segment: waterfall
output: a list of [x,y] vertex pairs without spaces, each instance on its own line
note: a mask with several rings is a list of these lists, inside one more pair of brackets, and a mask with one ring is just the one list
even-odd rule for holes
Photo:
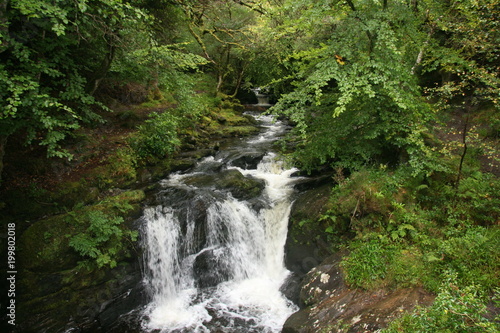
[[258,106],[268,107],[272,105],[269,102],[269,95],[264,93],[263,93],[261,88],[254,88],[256,89],[252,89],[258,101],[257,107]]
[[[286,168],[274,153],[266,153],[256,168],[243,169],[230,163],[243,154],[255,154],[255,149],[265,149],[284,129],[284,125],[261,117],[266,129],[264,133],[229,151],[221,152],[218,156],[205,159],[190,173],[173,175],[162,183],[165,189],[161,196],[163,201],[160,205],[145,209],[143,217],[143,233],[145,277],[144,282],[152,300],[144,310],[143,329],[147,331],[164,332],[279,332],[286,318],[298,309],[279,290],[289,273],[284,266],[284,248],[291,205],[292,183],[296,180],[290,176],[297,170]],[[217,178],[216,170],[221,168],[238,170],[244,176],[266,182],[260,197],[249,200],[235,199],[230,192],[207,186],[205,181],[193,181],[197,176],[210,174]]]

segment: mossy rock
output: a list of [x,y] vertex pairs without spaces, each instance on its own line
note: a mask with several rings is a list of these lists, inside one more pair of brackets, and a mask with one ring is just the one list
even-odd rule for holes
[[79,259],[78,255],[69,247],[69,240],[66,235],[74,231],[74,227],[69,222],[67,218],[67,214],[63,214],[38,221],[29,227],[21,236],[19,240],[19,249],[18,253],[20,264],[24,269],[35,271],[53,272],[74,267],[77,263]]
[[141,203],[146,199],[146,193],[142,190],[128,190],[107,198],[103,200],[100,204],[93,206],[97,209],[102,211],[107,214],[112,215],[114,214],[123,217],[125,221],[137,218],[142,211]]
[[300,194],[293,204],[290,216],[289,229],[285,246],[286,255],[285,260],[286,267],[293,272],[300,274],[306,273],[313,267],[330,254],[330,245],[328,242],[324,224],[318,221],[321,215],[326,212],[329,195],[331,191],[332,185],[328,184],[306,191]]
[[130,203],[139,203],[145,199],[145,195],[144,191],[140,190],[129,190],[131,191],[126,191],[119,194],[113,197],[109,198],[108,197],[108,201],[115,201],[117,202],[126,201]]
[[256,197],[260,195],[265,186],[264,181],[246,177],[237,170],[233,169],[220,171],[217,175],[211,174],[201,174],[192,176],[185,179],[185,184],[206,188],[214,188],[230,192],[237,199],[247,200]]
[[195,166],[196,162],[194,159],[188,158],[180,158],[172,161],[171,171],[173,172],[180,171],[185,171]]
[[257,127],[253,126],[234,126],[232,127],[227,127],[221,130],[220,135],[223,137],[236,137],[247,136],[258,132],[259,130]]
[[56,202],[60,205],[64,207],[68,208],[72,207],[78,203],[85,204],[89,204],[95,202],[97,199],[99,194],[97,188],[90,187],[83,181],[68,181],[58,185],[58,186],[51,196],[52,200]]
[[74,212],[51,217],[46,219],[40,220],[30,226],[21,236],[19,240],[19,259],[21,264],[24,269],[35,271],[52,272],[64,270],[74,267],[81,258],[76,253],[69,245],[69,239],[84,227],[71,222],[75,219],[71,216],[77,216],[82,214],[86,211],[97,210],[110,214],[125,216],[136,215],[140,213],[140,207],[139,203],[145,199],[145,193],[139,189],[132,191],[127,191],[106,199],[97,205],[84,207]]
[[223,188],[229,189],[234,197],[238,199],[243,199],[247,200],[253,198],[257,196],[261,193],[265,186],[264,181],[246,177],[237,170],[231,170],[227,170],[220,173],[220,178],[217,177],[216,186]]

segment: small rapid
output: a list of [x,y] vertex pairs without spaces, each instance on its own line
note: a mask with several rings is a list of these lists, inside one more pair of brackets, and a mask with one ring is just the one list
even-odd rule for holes
[[[259,116],[263,132],[236,145],[222,150],[214,157],[204,158],[191,172],[174,174],[162,182],[163,189],[158,195],[159,204],[145,209],[142,219],[142,242],[144,249],[144,284],[151,300],[143,312],[142,329],[151,332],[279,332],[286,318],[296,311],[297,307],[283,295],[280,289],[290,273],[284,266],[284,247],[286,240],[288,221],[292,203],[293,183],[298,179],[291,176],[297,170],[286,166],[271,150],[272,144],[287,129],[284,124],[267,116]],[[261,194],[251,198],[236,198],[230,189],[213,186],[221,170],[236,172],[241,176],[263,184]]]

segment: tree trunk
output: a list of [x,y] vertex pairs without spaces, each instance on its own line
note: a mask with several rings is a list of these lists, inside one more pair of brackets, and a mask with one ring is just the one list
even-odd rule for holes
[[115,46],[109,43],[109,48],[101,62],[99,67],[92,75],[88,82],[87,87],[87,92],[91,95],[93,95],[99,86],[100,83],[110,69],[115,53]]
[[434,28],[431,28],[431,29],[427,37],[427,38],[420,49],[420,50],[414,65],[413,66],[411,70],[411,71],[412,76],[415,72],[415,71],[420,64],[422,62],[425,49],[429,42],[434,32]]
[[348,4],[352,11],[356,11],[356,8],[351,0],[346,0],[347,4]]
[[231,97],[236,97],[236,95],[237,95],[242,82],[245,70],[245,68],[242,68],[239,72],[239,73],[235,86],[235,88]]
[[466,143],[470,114],[470,113],[468,109],[466,112],[467,112],[465,119],[465,122],[463,126],[462,135],[462,141],[464,149],[463,149],[460,160],[457,176],[455,183],[455,189],[459,190],[458,189],[461,177],[462,176],[463,164],[467,151],[467,141]]

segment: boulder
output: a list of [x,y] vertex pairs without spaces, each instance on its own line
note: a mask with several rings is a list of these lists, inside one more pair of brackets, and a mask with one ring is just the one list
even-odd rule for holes
[[285,246],[285,264],[288,269],[300,275],[304,275],[312,268],[317,265],[331,253],[325,237],[324,227],[320,224],[316,222],[322,213],[326,211],[325,205],[327,204],[332,184],[326,184],[301,193],[296,199],[293,204],[290,216],[289,229]]
[[217,249],[212,249],[204,251],[197,256],[194,262],[193,267],[197,284],[199,288],[213,287],[224,281],[227,281],[230,277],[230,272],[227,263],[228,261],[227,256],[229,255],[227,249],[223,248],[219,248]]
[[256,197],[260,195],[265,186],[264,181],[249,177],[245,177],[242,173],[235,169],[221,170],[216,177],[212,173],[196,175],[192,176],[185,180],[186,184],[204,188],[214,188],[218,190],[227,191],[231,193],[236,198],[242,200],[248,200]]
[[332,332],[340,330],[344,332],[376,332],[386,327],[388,323],[406,311],[410,311],[417,305],[429,305],[435,297],[419,287],[391,290],[381,289],[370,291],[351,289],[345,284],[340,264],[342,253],[338,253],[327,258],[318,266],[312,269],[303,280],[300,295],[301,302],[307,306],[288,318],[283,327],[282,333],[314,333],[326,330]]
[[244,169],[255,169],[258,167],[257,166],[265,155],[265,153],[257,153],[253,154],[247,154],[239,157],[230,162],[234,167],[238,167]]

